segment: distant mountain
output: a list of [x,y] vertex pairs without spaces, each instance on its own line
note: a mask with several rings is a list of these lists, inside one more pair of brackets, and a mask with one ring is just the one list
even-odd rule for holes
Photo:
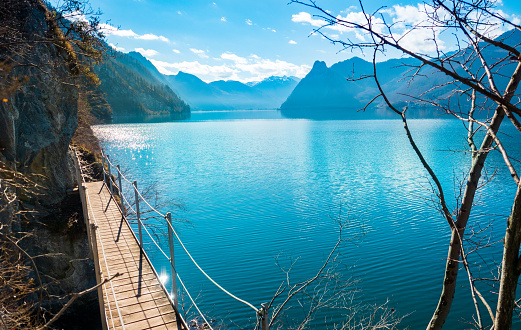
[[278,109],[280,105],[289,96],[291,92],[301,79],[294,77],[277,77],[273,76],[259,82],[245,84],[238,81],[223,81],[223,80],[206,83],[196,76],[191,74],[180,71],[177,75],[164,75],[159,72],[152,63],[140,54],[136,52],[131,52],[127,55],[137,61],[150,72],[155,79],[168,85],[171,89],[191,106],[192,110],[203,110],[207,111],[218,110],[253,110]]
[[194,75],[182,72],[180,72],[176,75],[169,75],[165,76],[169,86],[191,104],[193,110],[223,110],[233,108],[226,102],[228,101],[222,91],[216,87],[206,83]]
[[182,72],[180,72],[176,75],[169,75],[165,77],[168,82],[170,87],[174,90],[190,104],[194,110],[226,110],[277,109],[281,103],[285,100],[300,80],[295,77],[271,77],[255,84],[246,84],[236,81],[215,81],[210,83],[206,83],[194,75]]
[[291,77],[286,76],[280,77],[272,76],[259,82],[252,86],[259,94],[271,100],[275,106],[270,108],[279,108],[284,101],[291,93],[300,81],[300,78],[289,76]]
[[[284,116],[300,118],[383,118],[396,117],[388,110],[386,105],[381,98],[375,102],[363,112],[357,111],[362,108],[378,94],[377,86],[372,78],[348,82],[348,78],[356,78],[373,74],[372,63],[359,58],[355,57],[350,59],[337,63],[328,68],[324,62],[317,61],[307,76],[303,78],[280,108]],[[416,97],[433,100],[445,104],[450,104],[453,109],[458,106],[466,108],[470,107],[470,102],[466,96],[454,97],[453,91],[457,86],[449,83],[451,78],[431,67],[425,67],[420,74],[411,79],[411,65],[418,65],[419,61],[412,58],[403,58],[377,63],[376,67],[379,80],[382,86],[395,106],[402,109],[405,105],[409,106],[408,114],[410,118],[421,118],[439,116],[439,112],[435,109],[422,103],[414,102]],[[496,68],[497,73],[495,83],[500,89],[504,89],[508,82],[509,74],[516,63],[512,63]],[[515,47],[521,43],[521,31],[511,31],[504,34],[498,38]],[[482,53],[487,60],[503,58],[507,55],[505,51],[500,51],[496,48],[487,47],[483,49]],[[482,68],[480,61],[474,61],[477,70]],[[465,49],[460,52],[463,57],[470,51]],[[466,75],[462,69],[458,69],[462,75]],[[436,86],[441,88],[432,88]]]
[[[328,68],[324,62],[316,61],[307,76],[303,78],[280,108],[283,114],[288,117],[323,118],[370,118],[386,116],[377,106],[363,112],[357,111],[364,107],[378,92],[374,80],[369,78],[355,81],[348,81],[348,78],[356,78],[372,74],[373,68],[371,63],[357,57],[337,63]],[[392,60],[376,64],[381,84],[386,87],[390,86],[394,89],[398,85],[398,80],[408,68],[400,65],[410,65],[418,63],[415,59]]]
[[[450,104],[451,108],[464,107],[468,109],[470,106],[470,98],[465,96],[457,98],[452,95],[454,89],[467,89],[461,84],[446,84],[452,80],[444,74],[429,66],[409,84],[399,84],[394,92],[394,101],[400,104],[412,99],[406,95],[420,95],[423,93],[422,97],[427,99],[442,100],[441,102],[445,104]],[[504,91],[510,80],[510,77],[517,64],[517,60],[510,60],[491,68],[494,75],[494,83],[500,91]],[[511,57],[511,53],[497,47],[483,47],[481,53],[486,61],[490,64],[496,62],[500,59]],[[521,50],[521,31],[517,30],[510,30],[495,39],[500,40],[510,46]],[[470,64],[473,72],[480,72],[484,74],[483,66],[479,60],[474,60]],[[467,49],[463,49],[456,55],[466,59],[471,58],[471,50]],[[485,116],[487,111],[496,107],[489,99],[486,106],[478,116]],[[463,76],[468,76],[462,67],[456,67],[456,72]],[[485,86],[490,85],[486,77],[483,81]],[[439,88],[433,89],[434,86],[442,86]],[[478,103],[480,97],[478,93]],[[454,53],[448,55],[454,55]]]
[[156,67],[147,59],[140,53],[135,51],[130,52],[125,55],[127,55],[131,58],[139,62],[142,66],[148,70],[148,72],[143,76],[148,77],[152,76],[156,80],[165,84],[168,84],[167,80],[165,79],[165,75],[164,75],[158,71]]
[[111,57],[96,67],[95,71],[101,82],[99,89],[110,106],[115,120],[119,122],[122,118],[139,121],[159,118],[168,119],[185,119],[190,117],[190,108],[168,85],[152,64],[148,65],[135,53],[126,54],[117,52],[115,57]]

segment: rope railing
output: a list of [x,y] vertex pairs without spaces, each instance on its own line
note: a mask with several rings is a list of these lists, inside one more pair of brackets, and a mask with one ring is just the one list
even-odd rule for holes
[[[206,324],[212,329],[211,325],[207,321],[203,314],[192,298],[183,282],[177,273],[175,266],[173,242],[173,235],[177,240],[189,258],[196,267],[209,281],[226,294],[237,301],[242,303],[253,309],[260,324],[262,330],[268,330],[269,326],[268,309],[267,304],[261,304],[261,308],[257,308],[252,304],[234,295],[225,289],[209,276],[196,261],[185,246],[172,224],[170,213],[164,214],[151,205],[138,189],[136,181],[131,181],[122,173],[119,165],[114,165],[111,161],[109,156],[102,150],[103,176],[103,185],[106,185],[111,195],[107,205],[113,200],[122,214],[122,218],[130,224],[128,216],[135,216],[137,220],[139,236],[140,248],[144,251],[142,236],[142,229],[144,229],[148,237],[156,247],[171,264],[173,293],[174,297],[173,302],[176,309],[178,308],[177,289],[176,278],[178,278],[184,291],[186,292],[192,303]],[[140,212],[139,207],[140,201],[143,201],[152,213],[167,220],[167,227],[169,235],[170,258],[167,254],[160,246],[154,237],[142,223],[140,216],[145,212]],[[122,180],[132,186],[135,196],[135,200],[133,206],[124,195],[122,191]],[[121,205],[114,200],[114,190],[117,190],[117,194],[120,199]],[[112,168],[116,170],[118,184],[112,174]],[[127,209],[132,211],[127,214]]]
[[[210,324],[206,319],[203,313],[202,313],[192,297],[187,289],[184,284],[184,283],[179,275],[180,274],[177,274],[177,278],[178,278],[184,290],[188,296],[193,305],[196,309],[202,318],[205,323],[209,325]],[[210,327],[212,330],[211,326]]]

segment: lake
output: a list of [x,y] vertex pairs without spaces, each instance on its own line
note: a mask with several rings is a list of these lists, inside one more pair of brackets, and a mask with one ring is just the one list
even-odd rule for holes
[[[279,266],[286,267],[296,260],[291,273],[291,281],[305,280],[315,274],[337,241],[338,227],[334,220],[341,210],[343,220],[351,219],[343,237],[357,238],[341,246],[342,275],[358,280],[353,302],[367,304],[387,304],[405,318],[398,328],[420,329],[426,326],[439,299],[450,233],[449,227],[430,201],[432,195],[427,174],[408,143],[401,120],[312,120],[283,118],[278,111],[193,112],[191,120],[165,123],[100,125],[93,129],[113,162],[121,165],[127,177],[138,182],[140,188],[153,187],[159,201],[175,200],[185,207],[159,206],[162,212],[171,211],[176,221],[175,226],[186,247],[203,269],[228,291],[258,307],[271,299],[286,276]],[[459,185],[470,165],[465,127],[460,121],[439,119],[410,120],[410,128],[425,157],[440,179],[451,207],[455,206]],[[222,293],[197,270],[180,247],[176,244],[176,268],[191,294],[197,297],[197,304],[209,318],[220,320],[230,328],[250,328],[255,315],[252,309]],[[503,233],[516,187],[497,152],[493,152],[487,161],[487,174],[498,171],[488,184],[480,190],[472,214],[472,223],[487,228],[485,234],[497,240]],[[472,328],[465,321],[471,320],[474,313],[466,273],[460,269],[460,283],[446,329]],[[469,261],[501,260],[501,243],[472,255]],[[321,315],[312,324],[312,328],[325,329],[344,318],[340,310],[330,315]],[[150,256],[158,272],[169,273],[169,263],[158,250],[150,245]],[[505,122],[505,145],[515,159],[521,159],[521,151],[507,135],[515,131]],[[481,261],[482,267],[473,266],[474,276],[490,278],[496,274],[493,265],[487,268]],[[289,313],[290,318],[300,318],[298,304]],[[490,298],[490,287],[485,283],[478,286]],[[482,308],[483,320],[489,323],[487,311]],[[162,246],[168,251],[166,239],[161,238]],[[365,234],[359,237],[360,228]]]

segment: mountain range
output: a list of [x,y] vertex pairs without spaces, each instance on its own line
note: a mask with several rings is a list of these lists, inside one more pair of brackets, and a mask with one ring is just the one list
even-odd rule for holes
[[[357,111],[366,105],[374,96],[378,94],[377,87],[373,79],[368,78],[354,81],[348,81],[349,78],[356,78],[371,74],[373,70],[372,64],[358,57],[354,57],[327,67],[325,62],[316,61],[307,76],[303,78],[280,108],[283,114],[288,117],[335,118],[361,118],[374,116],[374,107],[365,112]],[[419,63],[413,59],[404,59],[398,60],[394,59],[376,64],[381,83],[384,87],[391,86],[397,86],[399,80],[408,69],[404,65],[413,65]]]
[[102,63],[95,67],[95,72],[101,81],[99,86],[89,86],[89,93],[86,93],[91,115],[96,118],[96,122],[129,122],[173,120],[190,118],[191,110],[251,110],[278,109],[300,80],[294,77],[271,77],[259,82],[246,84],[238,81],[217,81],[206,83],[194,75],[182,72],[175,75],[162,75],[150,61],[137,52],[122,53],[116,51]]
[[188,103],[193,110],[201,110],[205,111],[220,110],[248,110],[255,109],[259,110],[274,109],[278,109],[301,79],[294,77],[270,77],[259,82],[246,84],[241,82],[232,80],[226,81],[221,80],[207,83],[196,76],[182,71],[175,75],[163,75],[156,69],[154,65],[139,53],[135,52],[131,52],[127,55],[138,61],[151,72],[154,77],[166,84],[171,88],[184,100]]
[[[327,67],[324,62],[316,61],[307,76],[303,78],[280,108],[284,117],[321,119],[332,118],[351,119],[396,118],[381,98],[372,103],[365,111],[361,111],[375,96],[380,94],[373,78],[356,79],[373,74],[373,64],[357,57],[354,57]],[[377,63],[376,69],[380,84],[395,107],[402,109],[408,105],[408,118],[417,118],[436,117],[440,115],[440,111],[423,103],[416,102],[416,98],[427,99],[443,105],[450,105],[455,112],[460,107],[464,111],[470,108],[470,99],[465,95],[454,95],[454,90],[462,88],[460,83],[453,84],[448,76],[429,66],[425,66],[417,76],[410,70],[421,63],[413,58],[400,58]],[[516,62],[512,61],[494,68],[496,83],[500,90],[505,88]],[[483,47],[482,54],[490,64],[508,55],[506,51],[500,50],[495,47]],[[507,32],[497,38],[514,47],[521,45],[521,32],[516,30]],[[458,52],[449,53],[447,56],[455,55],[463,60],[470,56],[470,49],[463,49]],[[473,61],[470,70],[483,73],[480,61]],[[486,102],[478,116],[482,116],[494,105]],[[457,68],[456,73],[466,76],[463,68]]]
[[170,86],[187,100],[194,110],[225,110],[278,109],[300,80],[294,77],[270,77],[258,83],[250,85],[242,83],[238,81],[216,81],[209,83],[204,82],[194,75],[182,72],[180,72],[176,75],[165,76]]
[[[93,95],[105,97],[96,97],[98,108],[111,108],[115,118],[131,116],[176,119],[190,118],[190,110],[218,110],[280,109],[283,115],[290,118],[341,119],[396,118],[381,98],[377,99],[368,107],[361,111],[379,92],[373,78],[359,79],[373,74],[373,64],[356,56],[328,67],[323,61],[316,61],[311,70],[304,78],[288,77],[271,77],[256,83],[244,83],[237,81],[216,81],[208,83],[192,74],[181,72],[175,75],[164,75],[147,59],[137,52],[125,54],[121,53],[99,65],[96,71],[101,81],[98,91]],[[380,84],[392,103],[398,108],[409,107],[408,114],[409,118],[439,117],[439,111],[415,100],[418,96],[440,103],[467,108],[471,105],[467,96],[453,96],[453,90],[459,86],[450,83],[449,77],[429,66],[422,69],[421,74],[413,76],[411,69],[421,63],[413,58],[400,58],[377,63],[376,68]],[[508,82],[508,75],[501,75],[511,70],[510,64],[495,69],[497,73],[496,84],[502,89]],[[521,44],[521,32],[508,32],[500,37],[513,46]],[[505,57],[494,48],[483,48],[482,55],[488,60]],[[108,110],[91,112],[100,117],[107,117]],[[463,49],[458,53],[447,54],[465,57],[470,51]],[[463,69],[457,69],[458,73],[464,75]]]

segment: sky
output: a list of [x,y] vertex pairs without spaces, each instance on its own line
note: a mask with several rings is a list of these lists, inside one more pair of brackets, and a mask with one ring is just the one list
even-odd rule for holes
[[[219,80],[236,80],[244,82],[259,81],[271,76],[294,76],[302,78],[307,74],[316,60],[325,61],[328,66],[354,56],[370,58],[371,53],[345,51],[312,31],[323,23],[311,8],[297,4],[288,4],[289,0],[99,0],[90,0],[91,6],[102,11],[101,21],[107,40],[112,47],[123,52],[137,51],[147,58],[164,74],[176,74],[180,71],[193,74],[207,82]],[[390,21],[412,23],[421,17],[419,2],[411,1],[402,2],[369,0],[364,2],[365,11],[371,12],[383,5]],[[317,0],[317,4],[331,12],[334,16],[349,17],[356,20],[360,14],[359,1]],[[519,23],[521,15],[521,3],[516,0],[499,0],[498,7],[504,16]],[[415,49],[429,52],[433,45],[426,41],[430,36],[419,32],[407,36],[406,42]],[[344,29],[330,28],[323,31],[333,38],[363,40],[365,36]],[[440,46],[450,51],[452,42],[448,40]],[[390,57],[399,56],[391,53]]]

